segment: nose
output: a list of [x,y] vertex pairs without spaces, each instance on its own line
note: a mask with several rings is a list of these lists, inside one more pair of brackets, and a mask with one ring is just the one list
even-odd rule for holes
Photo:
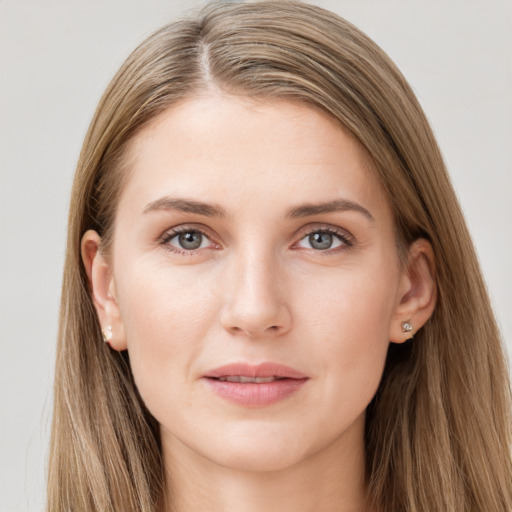
[[232,334],[238,335],[242,334],[252,338],[281,336],[290,330],[292,321],[290,310],[286,299],[286,293],[283,287],[283,277],[274,258],[252,254],[247,257],[241,257],[234,263],[230,278],[225,283],[225,300],[220,319],[223,328]]

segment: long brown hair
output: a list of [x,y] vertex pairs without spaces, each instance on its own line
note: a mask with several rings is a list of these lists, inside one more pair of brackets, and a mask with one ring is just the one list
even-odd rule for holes
[[139,46],[121,67],[101,100],[86,137],[80,157],[72,193],[56,367],[54,414],[49,466],[48,511],[91,511],[156,512],[163,495],[164,482],[158,426],[141,401],[131,375],[128,353],[117,353],[103,343],[80,254],[81,237],[90,228],[102,235],[102,250],[108,253],[118,200],[129,168],[123,158],[128,142],[146,125],[169,106],[212,87],[230,94],[301,101],[322,109],[359,140],[373,160],[394,209],[398,247],[401,251],[420,236],[429,240],[435,253],[438,300],[434,315],[409,344],[390,347],[382,382],[366,414],[366,467],[370,500],[380,512],[512,511],[510,389],[502,344],[470,237],[429,124],[407,82],[385,53],[354,26],[324,9],[293,1],[265,1],[253,3],[218,3],[207,6],[199,15],[163,27]]

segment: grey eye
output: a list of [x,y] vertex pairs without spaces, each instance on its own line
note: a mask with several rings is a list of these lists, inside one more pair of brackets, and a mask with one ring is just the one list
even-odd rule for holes
[[317,232],[309,234],[309,238],[309,242],[312,248],[319,250],[325,250],[331,248],[333,243],[333,235],[329,233],[323,232]]
[[164,235],[162,242],[169,250],[181,254],[193,254],[197,251],[204,249],[212,249],[217,247],[202,230],[193,228],[193,227],[184,226],[184,227],[175,228],[170,232]]
[[198,231],[186,231],[188,232],[181,233],[177,236],[178,242],[181,248],[188,250],[194,250],[200,248],[202,244],[203,238],[203,234]]
[[312,232],[304,237],[298,244],[298,247],[320,251],[326,251],[330,249],[334,249],[343,245],[350,245],[344,237],[333,232],[319,230]]

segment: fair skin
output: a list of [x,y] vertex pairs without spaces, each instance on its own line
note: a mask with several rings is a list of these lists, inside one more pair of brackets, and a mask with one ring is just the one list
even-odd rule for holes
[[[389,342],[402,343],[414,333],[402,333],[402,321],[412,322],[415,332],[427,321],[435,305],[432,249],[426,241],[420,239],[410,246],[406,267],[400,266],[390,204],[375,176],[375,170],[359,145],[324,114],[306,105],[283,100],[258,101],[211,93],[184,101],[159,116],[132,141],[128,156],[130,173],[120,199],[110,257],[99,252],[100,237],[89,230],[82,240],[82,252],[101,326],[112,326],[111,348],[129,351],[133,374],[142,398],[160,425],[164,461],[172,511],[240,511],[352,512],[365,510],[364,433],[365,410],[378,388]],[[236,361],[255,365],[267,361],[288,365],[308,376],[300,390],[269,405],[249,406],[233,403],[213,392],[204,376],[209,370]],[[328,203],[330,208],[303,208]],[[191,201],[206,203],[200,210]],[[181,238],[173,229],[185,231]]]

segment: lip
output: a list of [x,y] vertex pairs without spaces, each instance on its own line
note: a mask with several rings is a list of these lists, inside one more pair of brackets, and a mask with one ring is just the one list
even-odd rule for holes
[[[252,365],[245,363],[238,362],[225,365],[208,371],[203,377],[211,390],[224,399],[241,406],[255,408],[267,406],[282,400],[299,391],[309,379],[307,375],[291,367],[277,363],[267,362],[257,365]],[[279,380],[263,383],[245,383],[216,380],[222,377],[230,376],[259,377],[278,377]]]
[[297,370],[288,366],[272,362],[265,362],[258,365],[252,365],[241,362],[236,362],[219,367],[208,372],[204,377],[211,378],[215,378],[231,376],[262,377],[277,377],[295,379],[301,379],[308,378],[308,376]]

